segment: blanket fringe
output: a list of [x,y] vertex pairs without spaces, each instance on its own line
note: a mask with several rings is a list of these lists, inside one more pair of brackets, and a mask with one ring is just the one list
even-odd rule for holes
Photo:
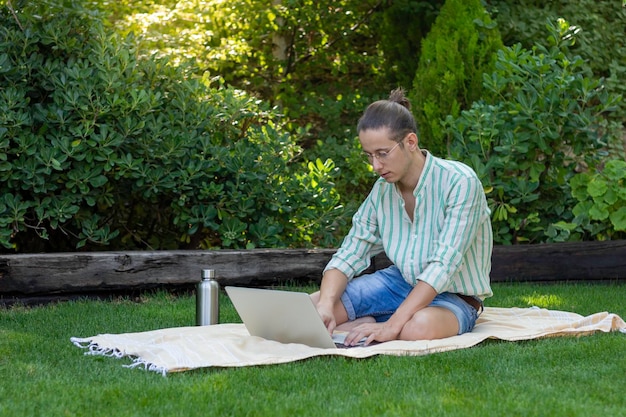
[[143,370],[150,371],[160,373],[163,377],[167,376],[167,370],[165,367],[157,366],[156,364],[145,361],[138,358],[133,357],[132,359],[133,363],[129,365],[123,365],[123,367],[132,369],[136,368],[140,368],[143,366]]
[[163,377],[167,376],[167,369],[165,368],[141,359],[141,358],[126,354],[115,348],[104,348],[97,344],[89,340],[72,337],[70,340],[76,346],[83,349],[88,349],[83,355],[98,356],[111,357],[119,359],[126,357],[130,358],[133,363],[129,365],[122,365],[123,367],[132,369],[136,368],[140,368],[145,370],[160,373]]

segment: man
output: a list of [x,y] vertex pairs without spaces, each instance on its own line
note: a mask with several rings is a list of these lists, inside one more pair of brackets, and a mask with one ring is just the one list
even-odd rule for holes
[[[474,171],[462,163],[440,159],[419,148],[416,124],[402,89],[392,91],[389,99],[375,102],[368,107],[359,121],[357,128],[361,145],[374,170],[380,177],[353,218],[352,228],[324,270],[320,291],[311,295],[324,322],[331,333],[335,328],[350,331],[344,344],[353,345],[365,337],[367,345],[373,341],[434,339],[447,337],[471,331],[482,308],[482,300],[492,295],[489,277],[493,242],[489,211],[482,186]],[[370,264],[371,257],[383,251],[394,264],[389,268],[358,277]]]

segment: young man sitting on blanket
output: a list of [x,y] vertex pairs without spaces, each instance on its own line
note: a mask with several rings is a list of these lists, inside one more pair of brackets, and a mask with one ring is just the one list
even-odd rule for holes
[[[473,329],[484,299],[492,295],[489,278],[493,240],[488,206],[482,185],[475,172],[463,163],[438,158],[418,146],[417,127],[403,89],[393,90],[388,100],[380,100],[368,106],[357,125],[360,143],[369,162],[380,177],[354,216],[351,230],[324,270],[320,291],[310,295],[330,333],[336,329],[349,331],[345,344],[352,345],[365,338],[367,344],[374,341],[436,339],[466,333]],[[369,267],[371,257],[383,251],[393,263],[391,267],[352,279]]]

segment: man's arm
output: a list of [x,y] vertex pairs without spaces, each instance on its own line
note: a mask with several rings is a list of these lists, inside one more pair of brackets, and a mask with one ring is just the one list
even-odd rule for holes
[[346,275],[337,269],[329,269],[324,273],[320,288],[319,299],[317,303],[317,308],[320,315],[330,333],[334,330],[337,325],[347,321],[347,314],[341,303],[340,299],[347,285],[348,279]]
[[400,334],[404,326],[414,315],[418,311],[428,306],[438,294],[434,289],[434,288],[425,282],[419,281],[411,291],[407,297],[398,308],[394,314],[388,319],[388,324],[395,333],[396,337]]

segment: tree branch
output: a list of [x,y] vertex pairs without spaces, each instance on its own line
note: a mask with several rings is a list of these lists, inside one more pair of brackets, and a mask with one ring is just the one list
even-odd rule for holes
[[[330,48],[336,43],[340,40],[345,38],[338,37],[329,41],[321,47],[316,49],[297,59],[293,63],[294,66],[298,64],[311,58],[317,51]],[[350,29],[350,33],[353,33],[368,20],[371,15],[386,1],[384,0],[380,0],[377,4],[367,11],[362,19],[355,23]]]
[[14,9],[11,4],[11,0],[7,0],[6,5],[9,10],[13,16],[17,24],[22,31],[24,31],[24,29],[20,22],[16,13]]

